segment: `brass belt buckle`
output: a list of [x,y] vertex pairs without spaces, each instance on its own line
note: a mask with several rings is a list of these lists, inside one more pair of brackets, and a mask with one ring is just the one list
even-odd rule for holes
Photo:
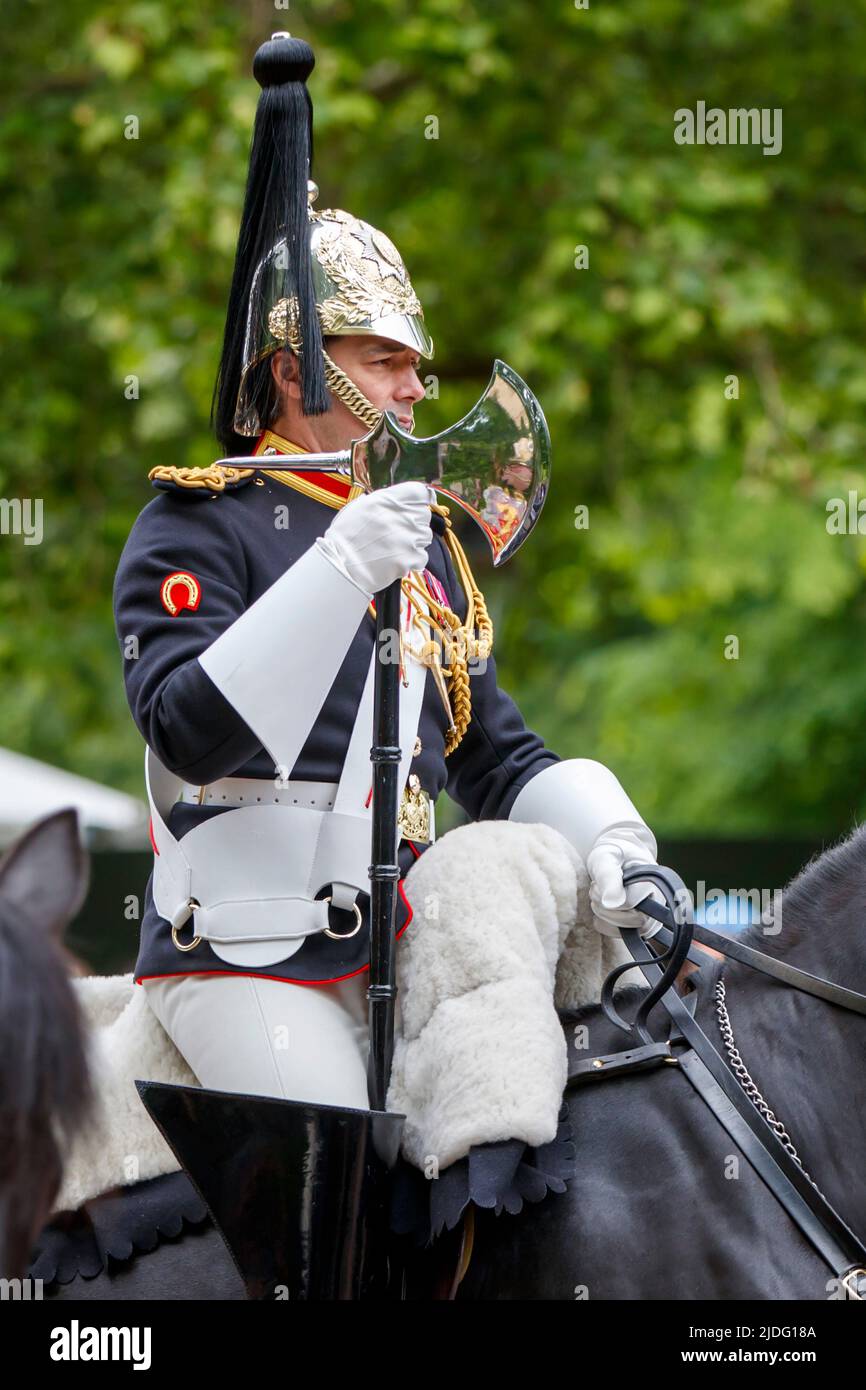
[[430,795],[421,788],[418,776],[414,773],[409,776],[404,789],[398,814],[398,827],[403,838],[415,841],[430,842]]

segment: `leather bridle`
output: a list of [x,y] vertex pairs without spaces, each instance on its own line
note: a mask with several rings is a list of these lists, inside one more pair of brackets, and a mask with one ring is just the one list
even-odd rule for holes
[[[666,906],[649,897],[639,903],[636,910],[664,924],[652,937],[666,948],[659,956],[650,950],[637,929],[620,929],[623,942],[650,985],[632,1022],[623,1018],[613,1004],[613,988],[621,975],[635,966],[627,961],[609,973],[602,988],[601,1005],[611,1022],[641,1043],[624,1051],[585,1059],[570,1065],[566,1091],[583,1083],[666,1064],[678,1066],[789,1215],[828,1265],[850,1299],[866,1300],[866,1246],[841,1218],[772,1129],[692,1015],[698,993],[680,997],[673,985],[685,960],[706,964],[706,954],[694,950],[693,939],[790,986],[862,1015],[866,1013],[866,996],[787,964],[720,933],[694,923],[689,895],[679,875],[667,867],[635,865],[624,868],[623,883],[652,882],[661,890]],[[648,1016],[659,1003],[671,1018],[668,1040],[656,1043],[647,1029]],[[673,1045],[686,1044],[674,1052]]]

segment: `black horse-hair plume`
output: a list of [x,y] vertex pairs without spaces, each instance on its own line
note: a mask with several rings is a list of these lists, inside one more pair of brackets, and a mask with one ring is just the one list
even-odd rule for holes
[[[315,66],[314,52],[303,40],[283,35],[271,38],[256,51],[252,72],[262,88],[256,114],[244,203],[228,305],[222,353],[212,404],[211,422],[226,453],[247,451],[250,443],[235,431],[235,414],[242,377],[247,314],[256,268],[284,236],[287,244],[287,292],[297,296],[302,350],[300,365],[303,411],[310,416],[324,413],[331,405],[325,382],[321,330],[316,311],[311,267],[307,185],[312,173],[313,142],[312,103],[305,82]],[[257,369],[251,387],[261,420],[266,421],[272,388],[270,371]]]

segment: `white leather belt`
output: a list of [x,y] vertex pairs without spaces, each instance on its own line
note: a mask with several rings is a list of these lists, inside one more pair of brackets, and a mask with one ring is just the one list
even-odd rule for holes
[[[268,779],[248,778],[225,778],[204,786],[184,784],[179,799],[182,803],[233,808],[257,805],[285,805],[325,811],[333,810],[340,784],[295,779],[279,783]],[[405,788],[398,809],[398,826],[402,838],[418,843],[432,843],[435,839],[435,805],[431,796],[419,786],[413,786],[419,780],[413,776]]]
[[267,804],[284,804],[324,810],[333,810],[339,784],[299,780],[278,781],[265,778],[224,778],[203,787],[185,783],[179,799],[186,803],[205,805],[217,805],[235,808],[246,805]]

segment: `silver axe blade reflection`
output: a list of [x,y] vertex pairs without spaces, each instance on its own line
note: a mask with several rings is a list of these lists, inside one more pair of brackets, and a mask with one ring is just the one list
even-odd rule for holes
[[436,435],[421,439],[405,432],[389,412],[366,437],[352,443],[348,449],[334,453],[231,457],[218,460],[218,465],[259,469],[339,471],[368,491],[407,481],[423,481],[452,499],[476,521],[488,539],[495,567],[512,558],[537,523],[549,489],[551,465],[550,439],[545,417],[534,394],[514,370],[497,358],[487,388],[472,409],[458,422]]

